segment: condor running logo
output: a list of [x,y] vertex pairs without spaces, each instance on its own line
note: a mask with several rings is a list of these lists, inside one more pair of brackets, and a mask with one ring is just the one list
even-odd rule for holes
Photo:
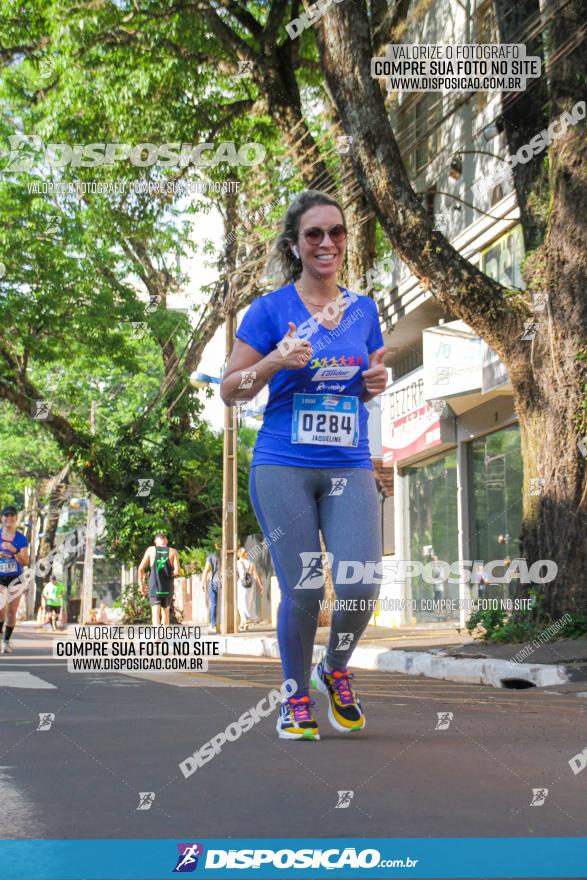
[[328,380],[350,380],[360,368],[359,366],[321,366],[312,377],[312,381],[316,382]]
[[195,871],[198,863],[198,858],[203,855],[204,851],[203,845],[199,843],[180,843],[176,845],[179,852],[177,863],[173,870],[174,873],[185,873]]

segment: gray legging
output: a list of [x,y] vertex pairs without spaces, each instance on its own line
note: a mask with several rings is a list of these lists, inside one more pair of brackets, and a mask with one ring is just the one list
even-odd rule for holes
[[[373,612],[381,581],[381,545],[378,498],[373,472],[366,468],[312,468],[264,465],[251,468],[250,495],[260,525],[267,540],[281,589],[281,601],[278,614],[278,638],[285,679],[293,678],[298,684],[297,697],[308,693],[314,641],[324,588],[320,560],[320,530],[330,559],[338,607],[333,611],[330,637],[326,659],[331,669],[344,669]],[[280,535],[274,541],[270,537],[272,531]]]

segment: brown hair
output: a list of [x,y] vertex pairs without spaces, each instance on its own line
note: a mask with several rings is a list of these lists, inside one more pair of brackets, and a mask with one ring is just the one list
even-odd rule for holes
[[345,227],[346,223],[343,210],[339,202],[327,194],[317,190],[305,190],[297,196],[287,210],[283,223],[283,228],[276,241],[271,258],[270,265],[285,283],[297,280],[302,275],[302,261],[291,252],[290,243],[298,241],[300,221],[303,214],[311,208],[317,205],[327,205],[336,207],[340,211]]

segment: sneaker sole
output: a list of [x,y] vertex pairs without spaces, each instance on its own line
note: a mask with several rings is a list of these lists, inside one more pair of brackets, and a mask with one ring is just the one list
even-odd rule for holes
[[325,696],[328,702],[328,718],[329,722],[334,729],[340,732],[347,733],[362,732],[366,727],[366,719],[363,714],[363,724],[359,726],[358,724],[351,727],[344,726],[338,721],[334,715],[328,689],[326,684],[322,680],[318,674],[316,666],[311,673],[311,687],[317,690]]
[[276,727],[280,739],[297,740],[301,740],[316,741],[320,740],[320,736],[319,732],[308,731],[302,734],[296,734],[281,730],[279,718]]
[[310,733],[310,732],[301,735],[295,734],[290,733],[280,730],[278,731],[280,739],[295,740],[318,741],[320,740],[320,735],[315,733]]

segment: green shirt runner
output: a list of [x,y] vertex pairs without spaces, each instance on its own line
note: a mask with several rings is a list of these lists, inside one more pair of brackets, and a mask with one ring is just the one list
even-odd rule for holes
[[55,583],[49,582],[45,587],[43,591],[47,604],[61,607],[65,593],[65,587],[63,583],[57,580]]

